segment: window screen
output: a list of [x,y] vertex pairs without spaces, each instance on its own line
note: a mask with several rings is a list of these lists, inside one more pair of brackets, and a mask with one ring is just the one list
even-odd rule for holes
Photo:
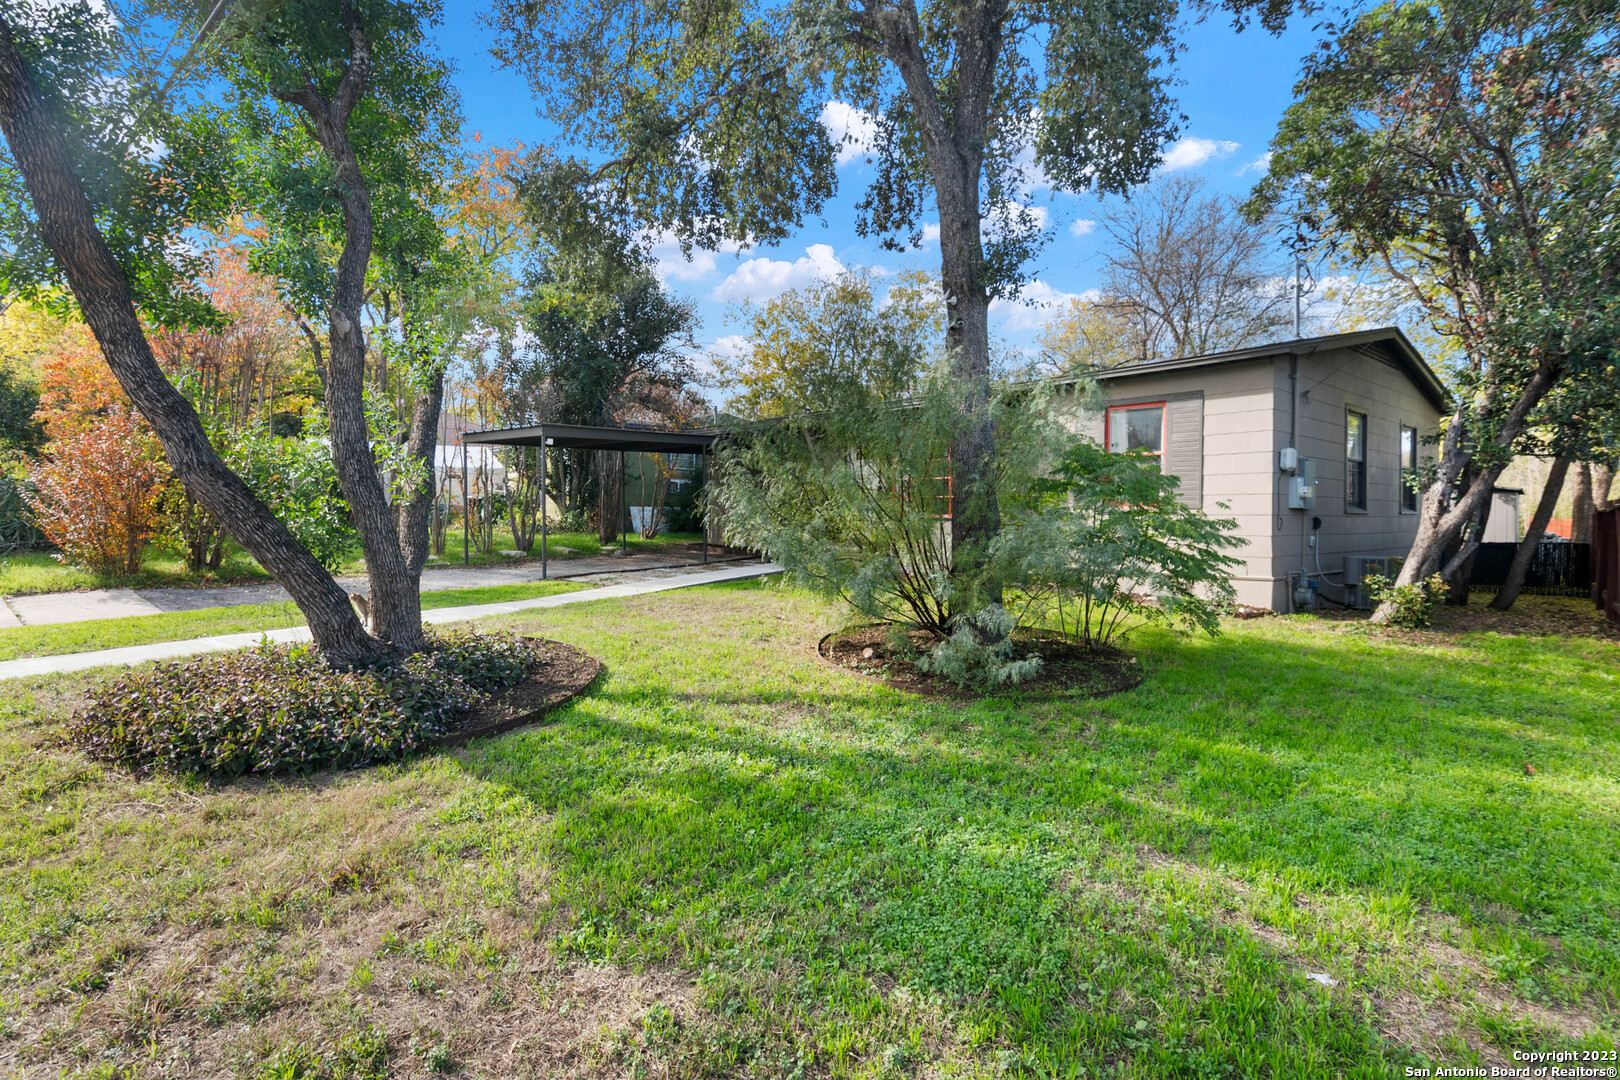
[[1400,431],[1401,489],[1400,505],[1402,510],[1408,512],[1416,512],[1418,508],[1418,494],[1414,487],[1416,481],[1418,465],[1418,445],[1416,428],[1402,426]]
[[1142,451],[1161,457],[1164,447],[1164,404],[1157,403],[1152,405],[1115,407],[1109,410],[1107,421],[1109,451],[1115,453]]
[[1367,418],[1364,414],[1353,411],[1347,411],[1346,472],[1346,509],[1366,510],[1367,505]]

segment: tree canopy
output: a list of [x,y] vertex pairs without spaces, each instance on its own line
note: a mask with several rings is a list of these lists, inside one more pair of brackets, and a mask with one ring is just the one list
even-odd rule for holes
[[1620,51],[1613,2],[1553,0],[1531,7],[1502,0],[1445,0],[1439,3],[1393,2],[1353,17],[1307,63],[1298,99],[1284,117],[1255,209],[1295,197],[1306,210],[1305,223],[1357,258],[1377,261],[1405,286],[1438,330],[1458,343],[1464,359],[1455,373],[1457,406],[1446,427],[1438,470],[1425,492],[1419,536],[1401,574],[1401,585],[1421,581],[1437,570],[1459,537],[1467,540],[1445,566],[1455,570],[1470,553],[1493,482],[1539,422],[1563,423],[1611,401],[1620,359],[1620,141]]
[[[971,573],[1001,524],[990,484],[996,437],[989,411],[991,376],[988,311],[991,298],[1015,293],[1044,230],[1024,199],[1036,188],[1119,192],[1146,179],[1179,124],[1171,96],[1179,0],[1057,0],[1033,4],[896,0],[720,0],[709,4],[669,5],[632,0],[496,0],[497,55],[525,72],[548,113],[587,157],[543,162],[533,187],[553,228],[578,236],[671,229],[686,244],[780,240],[833,194],[841,149],[869,155],[873,180],[859,201],[858,230],[897,246],[920,241],[930,203],[938,213],[948,372],[969,391],[959,399],[967,418],[950,450],[956,484],[966,497],[951,521],[953,567]],[[858,110],[873,136],[864,146],[850,128],[836,146],[821,119],[833,101]],[[1291,0],[1223,0],[1241,23],[1256,14],[1272,30],[1283,26]]]
[[912,391],[934,352],[941,318],[937,287],[923,275],[909,275],[878,296],[871,274],[850,272],[785,293],[749,311],[750,330],[743,355],[714,357],[721,387],[735,392],[727,407],[751,419],[822,410],[846,399],[850,392],[865,392],[881,400],[903,397]]

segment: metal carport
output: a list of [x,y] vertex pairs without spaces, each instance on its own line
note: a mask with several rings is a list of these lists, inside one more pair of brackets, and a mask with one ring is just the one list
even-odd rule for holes
[[[624,481],[625,453],[629,451],[648,453],[697,453],[702,459],[702,478],[708,480],[708,453],[720,433],[715,430],[670,431],[649,428],[544,423],[526,427],[468,432],[462,438],[463,444],[538,447],[541,474],[542,578],[548,578],[548,529],[544,503],[546,484],[546,449],[588,449],[619,453],[621,507],[619,527],[622,550],[627,551],[627,493]],[[704,564],[708,561],[708,528],[705,514],[702,544]],[[466,458],[463,454],[463,492],[467,491]],[[470,518],[468,503],[464,497],[464,517]],[[469,527],[464,522],[464,546]]]

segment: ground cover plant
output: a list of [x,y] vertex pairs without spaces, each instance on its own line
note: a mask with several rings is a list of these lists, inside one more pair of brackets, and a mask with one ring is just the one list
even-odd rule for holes
[[[0,660],[56,655],[202,637],[285,628],[304,624],[295,603],[282,602],[241,605],[114,619],[0,629]],[[548,581],[436,591],[422,594],[422,610],[521,600],[579,590],[589,586],[576,581]]]
[[92,690],[88,705],[67,723],[66,739],[93,759],[140,770],[160,769],[183,775],[225,779],[252,773],[304,772],[321,768],[352,768],[398,760],[455,730],[458,720],[484,697],[520,683],[540,662],[540,643],[513,634],[462,633],[428,634],[428,649],[390,662],[334,671],[314,646],[261,644],[258,648],[151,667],[116,677]]
[[799,591],[741,584],[527,613],[498,623],[580,645],[606,661],[604,681],[540,728],[374,770],[210,787],[159,776],[133,778],[54,745],[60,711],[87,685],[83,676],[20,684],[0,702],[0,1066],[28,1076],[293,1075],[544,1075],[1390,1077],[1409,1064],[1506,1064],[1513,1049],[1612,1048],[1619,1009],[1620,739],[1612,719],[1620,647],[1584,603],[1527,596],[1528,614],[1472,611],[1466,630],[1369,631],[1364,621],[1287,617],[1228,622],[1219,638],[1140,631],[1141,687],[1102,700],[927,700],[822,668],[812,647],[844,614]]

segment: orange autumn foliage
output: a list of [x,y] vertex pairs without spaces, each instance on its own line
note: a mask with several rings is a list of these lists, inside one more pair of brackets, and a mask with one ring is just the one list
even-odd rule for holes
[[275,411],[278,395],[297,382],[303,359],[303,340],[293,318],[278,297],[272,281],[249,270],[242,251],[225,244],[213,251],[214,266],[205,283],[211,303],[226,317],[226,325],[216,330],[175,330],[149,334],[158,361],[173,380],[190,380],[190,399],[202,415],[236,425],[264,419]]
[[81,324],[65,330],[60,347],[41,361],[40,400],[34,416],[42,422],[48,438],[54,441],[74,436],[98,426],[108,417],[133,417],[134,408],[105,361],[89,329]]
[[142,422],[128,411],[118,410],[104,417],[100,422],[54,439],[47,455],[30,467],[30,477],[38,492],[29,499],[39,530],[62,551],[64,559],[107,576],[128,576],[140,570],[144,549],[155,533],[159,522],[157,500],[168,475]]

